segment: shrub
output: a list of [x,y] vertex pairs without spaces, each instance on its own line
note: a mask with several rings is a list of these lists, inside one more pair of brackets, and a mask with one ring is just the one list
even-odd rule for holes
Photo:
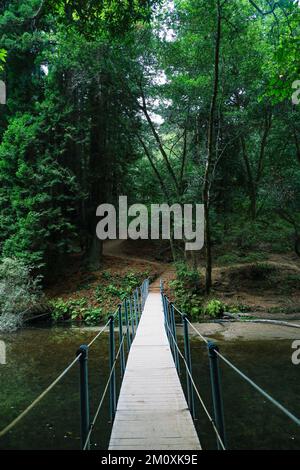
[[222,265],[226,265],[235,264],[240,262],[240,258],[237,254],[233,253],[229,253],[231,254],[226,254],[222,255],[217,258],[217,262]]
[[83,315],[83,319],[85,323],[90,324],[94,324],[99,322],[99,321],[102,317],[102,308],[98,307],[90,307],[86,309]]
[[175,298],[175,302],[178,307],[181,311],[185,313],[194,320],[198,320],[202,312],[202,297],[200,297],[198,293],[192,292],[192,289],[187,289],[183,286],[181,281],[175,280],[170,282],[170,288],[174,290]]
[[21,324],[24,314],[36,306],[41,299],[40,277],[32,278],[32,268],[21,261],[14,258],[4,258],[0,264],[0,330],[14,330]]
[[178,281],[182,283],[183,286],[187,288],[192,288],[196,290],[198,290],[200,286],[200,275],[198,270],[193,268],[190,268],[186,263],[180,262],[176,264],[176,269],[177,277]]
[[52,308],[52,312],[51,315],[53,320],[57,321],[70,319],[74,320],[81,319],[84,315],[86,308],[87,304],[87,300],[85,298],[64,300],[60,298],[49,302]]
[[204,310],[205,314],[213,318],[221,318],[224,313],[226,309],[225,305],[220,301],[215,299],[211,299],[207,304]]
[[52,308],[52,312],[51,316],[54,321],[62,321],[66,320],[83,321],[88,324],[93,324],[98,323],[102,316],[102,308],[88,305],[88,300],[85,298],[65,300],[61,299],[56,299],[50,302]]

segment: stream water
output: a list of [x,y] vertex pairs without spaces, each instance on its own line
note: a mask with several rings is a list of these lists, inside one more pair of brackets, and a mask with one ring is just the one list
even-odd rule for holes
[[[7,365],[0,365],[0,425],[1,429],[12,420],[72,361],[80,344],[86,343],[95,336],[95,330],[73,327],[52,327],[50,328],[28,328],[0,338],[6,342],[7,354]],[[226,366],[221,367],[228,448],[234,449],[300,449],[300,429],[279,411],[277,410]],[[80,444],[79,425],[79,394],[78,367],[77,363],[64,379],[7,435],[0,440],[0,449],[78,449]],[[291,340],[263,341],[248,341],[236,340],[218,343],[223,353],[253,379],[298,416],[300,415],[300,383],[299,378],[300,366],[294,366],[291,361]],[[89,357],[91,416],[95,411],[108,376],[108,334],[103,334],[91,348]],[[207,351],[198,339],[193,339],[191,343],[193,362],[193,375],[201,393],[210,410],[212,409],[211,402]],[[92,449],[107,449],[111,428],[109,420],[107,399],[93,432]],[[216,446],[215,439],[210,424],[198,405],[198,400],[195,396],[197,415],[196,425],[203,448],[213,450]],[[117,385],[120,386],[120,374],[117,368]],[[185,377],[183,373],[182,382],[185,389]]]

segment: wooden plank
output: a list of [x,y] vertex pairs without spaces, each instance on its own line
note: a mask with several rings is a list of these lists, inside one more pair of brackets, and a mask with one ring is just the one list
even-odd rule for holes
[[165,330],[163,312],[160,293],[149,293],[136,335],[131,347],[122,384],[110,441],[109,450],[200,450],[201,446],[183,392],[176,370]]

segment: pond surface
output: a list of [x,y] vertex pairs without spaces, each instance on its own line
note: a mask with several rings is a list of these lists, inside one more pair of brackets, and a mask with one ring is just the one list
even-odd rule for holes
[[[0,338],[6,342],[7,350],[7,365],[0,365],[0,425],[1,429],[27,407],[57,376],[73,359],[79,346],[90,341],[97,334],[92,329],[53,327],[51,328],[28,328]],[[228,449],[300,449],[300,429],[276,409],[225,365],[221,367]],[[79,393],[78,366],[77,363],[58,385],[6,436],[0,440],[0,449],[79,449],[80,443]],[[263,341],[246,341],[236,340],[228,342],[218,342],[222,352],[255,381],[296,415],[300,417],[300,366],[294,366],[291,361],[291,340]],[[89,354],[89,368],[91,413],[93,417],[103,391],[108,375],[108,336],[105,332],[93,345]],[[209,369],[206,349],[200,341],[194,338],[191,342],[193,362],[193,374],[199,390],[210,410],[212,409],[210,392]],[[107,449],[111,428],[108,409],[107,399],[93,432],[92,449]],[[196,425],[203,448],[213,450],[216,446],[215,439],[209,422],[199,406],[195,397],[197,416]],[[120,373],[117,367],[117,383],[120,387]],[[182,373],[182,382],[185,389],[185,375]]]
[[[224,363],[220,361],[220,365],[227,439],[227,449],[272,449],[276,450],[293,449],[300,449],[300,427],[294,423]],[[293,365],[291,359],[292,351],[291,346],[292,340],[272,340],[247,341],[243,340],[223,341],[217,340],[220,351],[249,377],[273,397],[298,417],[300,416],[300,366]],[[209,367],[206,349],[200,341],[192,340],[193,373],[198,389],[210,411],[212,410]],[[199,405],[197,397],[195,397],[197,412],[196,426],[203,448],[208,449],[216,449],[216,439],[209,422]]]

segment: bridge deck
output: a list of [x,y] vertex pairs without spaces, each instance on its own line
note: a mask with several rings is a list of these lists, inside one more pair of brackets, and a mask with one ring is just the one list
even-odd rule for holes
[[159,293],[149,293],[136,335],[131,347],[119,398],[109,446],[109,450],[197,450],[202,449],[187,405],[174,363],[165,330],[161,297]]

